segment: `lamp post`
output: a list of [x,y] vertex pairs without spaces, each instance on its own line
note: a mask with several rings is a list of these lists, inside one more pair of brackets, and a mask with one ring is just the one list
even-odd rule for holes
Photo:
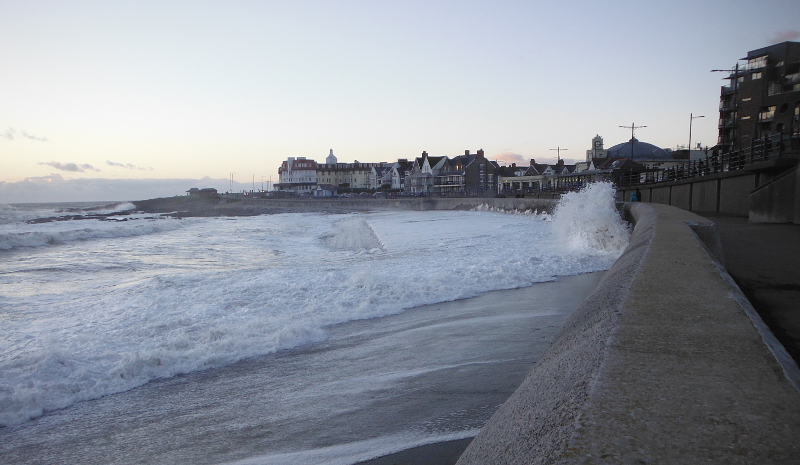
[[[569,150],[565,148],[562,148],[559,146],[560,147],[548,149],[552,151],[557,151],[557,165],[560,165],[561,160],[560,155],[560,151],[563,150]],[[558,188],[559,179],[558,174],[557,172],[556,174],[556,188]]]
[[692,123],[694,119],[706,117],[702,115],[700,116],[693,116],[691,112],[690,114],[690,120],[689,139],[689,143],[688,147],[690,159],[691,157],[691,151],[692,127]]
[[552,151],[557,151],[557,158],[559,162],[560,160],[560,151],[563,150],[568,150],[567,148],[563,148],[557,147],[558,148],[554,148],[548,149]]
[[641,128],[645,128],[648,126],[635,126],[635,122],[634,124],[633,121],[631,126],[618,126],[621,128],[631,129],[631,132],[632,136],[630,141],[631,147],[631,160],[633,160],[634,156],[634,149],[635,133],[635,129]]

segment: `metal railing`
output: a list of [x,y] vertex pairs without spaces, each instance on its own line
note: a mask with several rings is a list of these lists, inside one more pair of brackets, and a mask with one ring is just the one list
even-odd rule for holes
[[791,153],[796,155],[800,150],[800,138],[796,137],[785,138],[781,133],[772,136],[754,141],[751,145],[740,150],[722,154],[713,154],[703,159],[695,160],[671,167],[643,173],[622,173],[617,176],[617,187],[626,187],[674,181],[719,173],[745,169],[750,164],[767,161]]

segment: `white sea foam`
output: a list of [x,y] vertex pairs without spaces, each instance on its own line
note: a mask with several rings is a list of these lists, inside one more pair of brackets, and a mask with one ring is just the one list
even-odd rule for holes
[[[594,218],[584,210],[560,209],[551,225],[567,222],[580,240],[602,247],[568,248],[539,216],[473,212],[392,212],[347,215],[289,214],[229,219],[213,218],[103,222],[95,220],[67,221],[35,225],[19,224],[16,233],[9,225],[0,240],[19,244],[69,240],[70,247],[30,247],[0,261],[0,314],[4,335],[0,343],[0,425],[13,425],[76,402],[134,388],[150,381],[218,366],[322,340],[327,326],[353,320],[389,315],[416,306],[474,296],[485,291],[520,287],[569,275],[608,269],[620,253],[617,239],[608,240],[610,225],[593,229],[606,239],[594,238],[586,221],[618,222],[617,211],[598,202],[606,216]],[[586,190],[585,196],[606,195],[605,191]],[[583,220],[564,218],[577,213]]]
[[66,203],[38,204],[4,204],[0,203],[0,224],[41,218],[58,217],[73,215],[98,214],[110,214],[135,210],[135,205],[129,202],[116,202],[112,203],[98,202],[68,202]]
[[619,214],[615,204],[615,190],[612,184],[607,182],[600,182],[590,184],[580,191],[569,193],[563,196],[558,205],[552,219],[554,232],[561,239],[573,250],[601,250],[613,253],[621,253],[627,245],[630,234],[630,227]]
[[100,214],[104,215],[132,211],[136,209],[136,207],[133,203],[127,202],[122,202],[120,203],[110,204],[99,207],[84,208],[83,211],[92,214]]
[[111,238],[139,236],[172,230],[182,226],[179,221],[158,219],[130,217],[126,219],[131,224],[122,224],[122,222],[75,220],[23,225],[17,223],[0,225],[0,250],[7,250],[19,247],[36,247],[60,244],[71,242],[102,238]]

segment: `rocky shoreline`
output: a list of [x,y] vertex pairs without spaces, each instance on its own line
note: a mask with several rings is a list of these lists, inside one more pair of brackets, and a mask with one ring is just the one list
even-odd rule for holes
[[242,200],[210,198],[202,198],[181,196],[179,197],[160,198],[145,200],[133,201],[137,211],[145,213],[156,213],[162,216],[179,217],[207,217],[230,216],[255,216],[265,214],[287,213],[293,211],[290,209],[263,205],[255,205]]

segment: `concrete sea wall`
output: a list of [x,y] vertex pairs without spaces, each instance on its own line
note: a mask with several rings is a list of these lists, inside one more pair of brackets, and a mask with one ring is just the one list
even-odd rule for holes
[[800,176],[796,155],[766,161],[751,163],[738,170],[717,172],[674,181],[630,186],[621,188],[618,194],[618,200],[628,200],[633,192],[638,189],[644,202],[666,204],[697,213],[716,213],[749,218],[751,222],[766,223],[789,223],[800,224],[800,190],[797,180]]
[[499,409],[459,459],[459,464],[648,463],[790,463],[800,455],[800,372],[763,323],[720,263],[714,224],[694,214],[665,205],[635,203],[624,206],[635,228],[628,248],[581,307],[574,312],[554,342],[516,392]]

